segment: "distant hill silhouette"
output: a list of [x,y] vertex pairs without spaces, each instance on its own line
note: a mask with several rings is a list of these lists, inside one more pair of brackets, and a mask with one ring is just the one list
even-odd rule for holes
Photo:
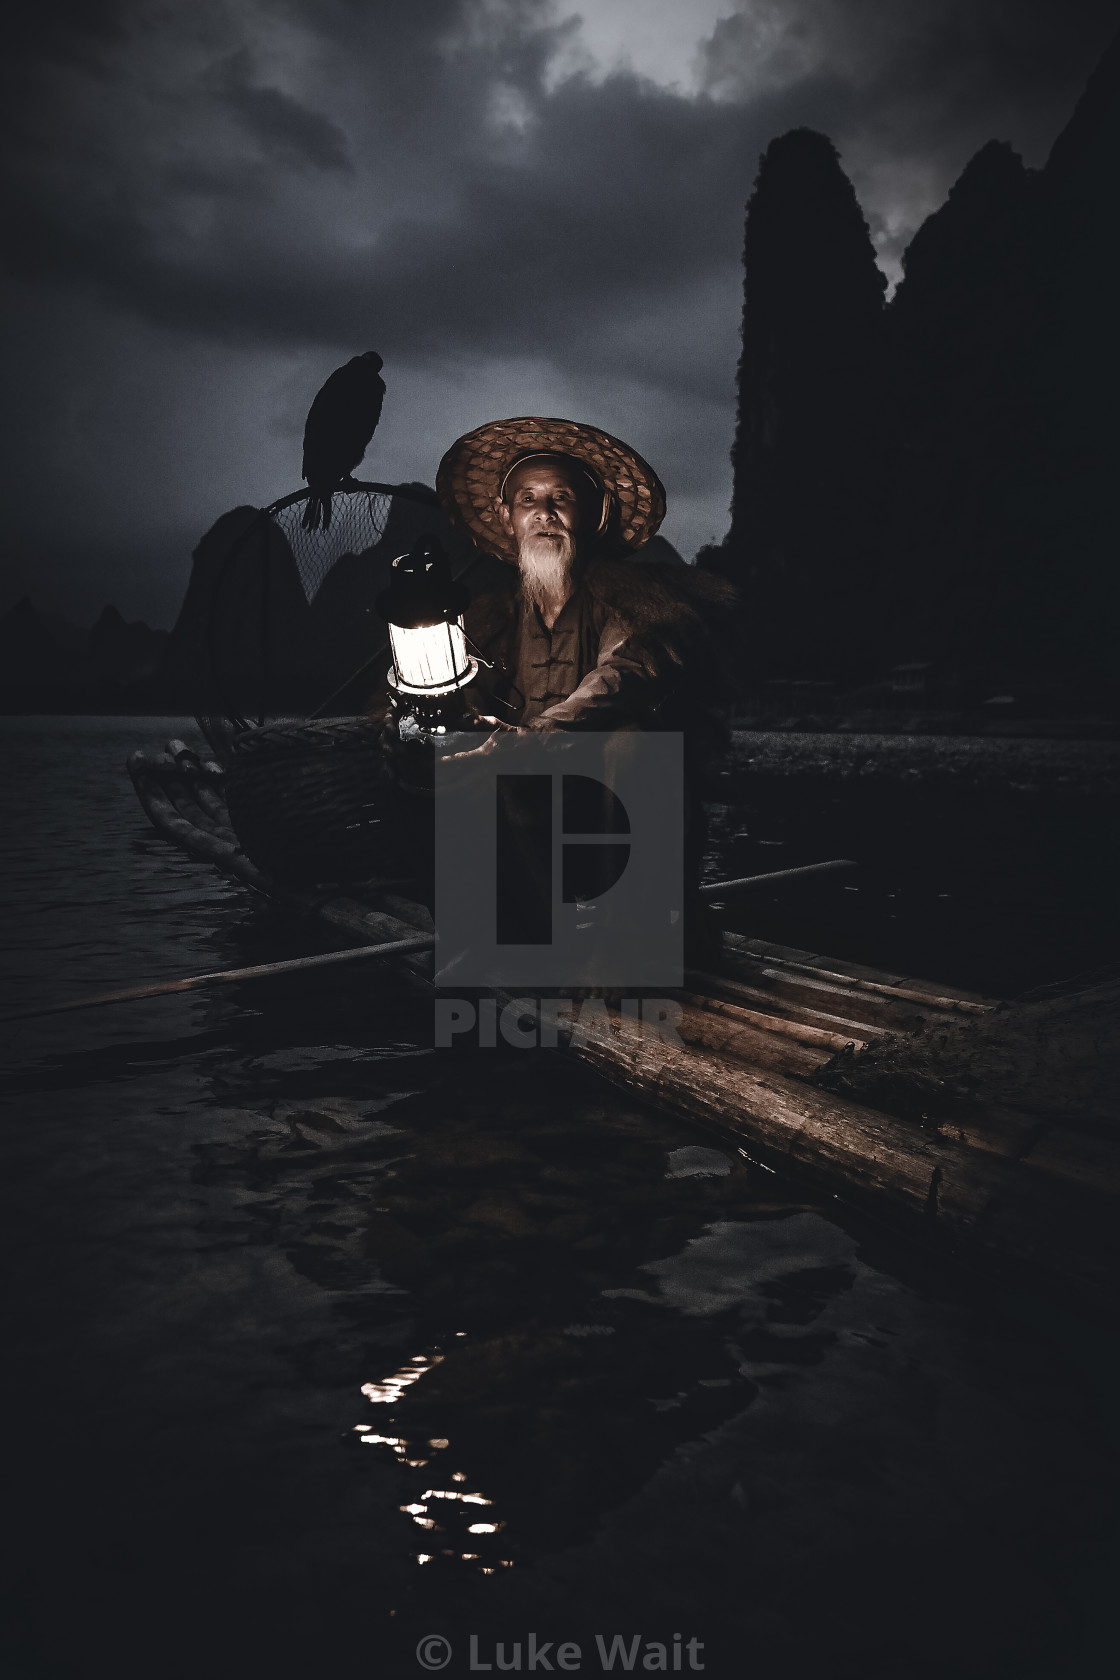
[[195,548],[188,587],[171,635],[160,683],[183,710],[203,712],[270,712],[290,703],[295,711],[308,686],[305,652],[311,614],[291,549],[283,533],[254,507],[242,506],[221,515]]
[[151,629],[144,621],[127,622],[113,605],[105,607],[88,635],[87,650],[99,677],[105,685],[126,690],[152,681],[161,670],[169,637],[167,631]]
[[127,710],[146,708],[146,693],[158,675],[168,638],[167,632],[153,630],[140,620],[127,624],[116,609],[108,605],[88,633],[55,614],[40,612],[26,596],[0,618],[0,708],[10,712],[112,710],[121,705]]
[[701,558],[742,583],[753,628],[744,662],[749,678],[866,679],[904,661],[929,661],[962,683],[1052,681],[1115,698],[1120,606],[1116,477],[1120,367],[1120,38],[1105,55],[1041,171],[1029,171],[1007,143],[991,141],[969,162],[943,206],[920,226],[904,256],[904,277],[889,305],[870,277],[871,243],[853,192],[826,137],[799,129],[773,142],[763,156],[747,213],[743,337],[731,528],[724,543]]
[[889,509],[895,540],[895,567],[889,585],[891,632],[900,657],[946,660],[970,666],[986,658],[1005,663],[1008,650],[1004,605],[1013,591],[1018,549],[1017,485],[1028,463],[1038,470],[1040,449],[1035,346],[1039,329],[1039,302],[1028,279],[1032,267],[1031,176],[1010,146],[991,141],[969,162],[943,206],[920,227],[904,256],[904,277],[887,312],[896,434],[889,465]]
[[883,448],[883,276],[878,268],[866,222],[831,140],[800,128],[772,142],[763,156],[747,212],[744,255],[746,278],[738,424],[732,456],[735,486],[729,547],[751,603],[751,617],[762,634],[749,651],[780,668],[792,660],[826,676],[848,674],[859,666],[878,629],[866,612],[876,598],[884,553],[879,503]]

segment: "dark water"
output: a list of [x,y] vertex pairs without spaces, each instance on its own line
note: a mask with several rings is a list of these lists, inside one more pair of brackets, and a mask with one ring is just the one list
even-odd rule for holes
[[[6,1253],[4,1676],[417,1675],[422,1635],[450,1641],[449,1674],[467,1673],[472,1632],[481,1662],[529,1665],[529,1638],[580,1646],[569,1672],[603,1673],[596,1637],[638,1639],[636,1672],[700,1661],[712,1676],[1086,1676],[1107,1650],[1115,1482],[1112,1343],[1069,1308],[948,1278],[710,1139],[626,1101],[559,1054],[432,1052],[429,999],[397,974],[347,969],[6,1027],[1,1192]],[[320,932],[297,925],[175,853],[147,830],[122,769],[127,750],[189,731],[183,720],[5,720],[5,1007],[322,948]],[[718,821],[739,849],[774,839],[730,802]]]
[[1004,997],[1114,963],[1120,958],[1120,743],[977,738],[764,734],[738,733],[731,768],[719,778],[727,800],[714,809],[712,871],[716,878],[736,877],[836,857],[852,858],[859,866],[848,874],[744,896],[730,906],[735,925],[745,932]]

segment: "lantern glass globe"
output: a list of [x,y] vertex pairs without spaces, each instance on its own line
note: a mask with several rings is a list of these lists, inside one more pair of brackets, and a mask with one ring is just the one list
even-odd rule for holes
[[389,628],[397,685],[402,691],[424,694],[447,693],[459,687],[474,674],[473,663],[468,654],[462,620],[408,627],[390,623]]

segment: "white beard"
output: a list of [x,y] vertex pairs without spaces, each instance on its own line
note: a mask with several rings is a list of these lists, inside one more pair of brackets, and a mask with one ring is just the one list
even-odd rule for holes
[[554,535],[530,534],[522,541],[519,551],[519,564],[522,594],[528,605],[543,608],[563,601],[567,597],[574,555],[574,544],[571,533],[564,531]]

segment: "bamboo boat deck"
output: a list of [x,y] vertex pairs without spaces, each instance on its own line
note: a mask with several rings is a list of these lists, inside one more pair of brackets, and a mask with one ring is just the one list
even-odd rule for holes
[[[1072,1282],[1102,1296],[1110,1288],[1116,1245],[1081,1241],[1086,1222],[1114,1233],[1120,1190],[1120,1154],[1079,1171],[1053,1131],[1031,1116],[1001,1112],[976,1123],[921,1124],[853,1101],[814,1082],[822,1068],[947,1022],[986,1016],[997,1002],[964,990],[726,932],[717,973],[686,971],[677,1043],[639,1032],[608,993],[592,1029],[561,1034],[561,1041],[611,1082],[645,1101],[733,1142],[744,1157],[800,1178],[894,1229],[932,1241],[943,1251]],[[189,854],[359,944],[401,939],[433,929],[427,908],[406,896],[402,881],[371,881],[339,888],[299,889],[268,879],[241,851],[222,797],[222,766],[173,740],[162,754],[133,752],[127,765],[141,803],[155,829]],[[431,984],[432,953],[414,952],[396,959]],[[539,1010],[539,999],[518,999],[528,1016]]]

